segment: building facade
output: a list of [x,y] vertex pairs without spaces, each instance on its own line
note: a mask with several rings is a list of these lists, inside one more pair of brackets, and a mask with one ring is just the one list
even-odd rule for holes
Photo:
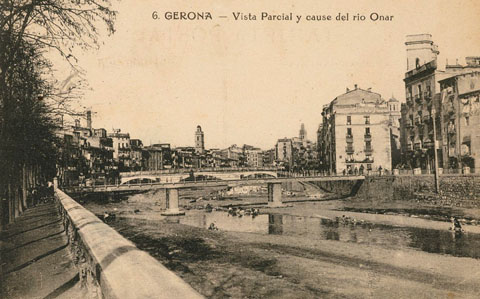
[[[402,157],[402,163],[405,168],[421,169],[427,172],[433,172],[435,160],[434,142],[437,142],[438,165],[445,168],[449,162],[447,145],[450,139],[449,135],[440,129],[445,130],[450,122],[444,115],[439,82],[447,78],[474,70],[479,68],[474,59],[464,66],[458,64],[452,65],[446,65],[444,70],[440,70],[437,63],[438,47],[433,43],[431,34],[407,35],[406,49],[407,53],[407,71],[404,78],[406,95],[406,103],[401,106],[401,130],[400,134]],[[436,134],[434,137],[434,122],[435,121]]]
[[263,152],[261,149],[257,148],[252,148],[250,149],[246,149],[245,152],[247,164],[248,167],[263,167],[264,165],[264,161]]
[[[442,120],[442,126],[440,130],[442,135],[442,141],[441,148],[443,164],[439,165],[445,169],[457,169],[465,172],[480,171],[480,135],[479,131],[480,127],[480,67],[478,71],[456,75],[439,81],[441,93],[441,107],[440,116]],[[470,62],[470,64],[475,63],[480,66],[480,59]]]
[[332,173],[358,173],[370,170],[391,170],[391,150],[390,117],[388,102],[382,99],[381,95],[368,90],[359,89],[356,85],[354,89],[350,90],[334,99],[330,104],[324,106],[322,113],[322,124],[319,128],[317,145],[321,162],[322,170]]
[[283,139],[278,139],[278,140],[275,147],[275,157],[277,165],[282,166],[289,167],[289,170],[293,165],[293,144],[292,139],[288,138],[281,138]]

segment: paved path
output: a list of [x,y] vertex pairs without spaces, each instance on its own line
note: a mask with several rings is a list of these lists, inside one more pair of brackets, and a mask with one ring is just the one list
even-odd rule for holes
[[68,246],[68,240],[63,227],[60,215],[54,203],[45,203],[29,209],[4,231],[0,232],[0,261],[1,265],[0,288],[0,298],[86,298],[80,287],[78,272],[72,261]]

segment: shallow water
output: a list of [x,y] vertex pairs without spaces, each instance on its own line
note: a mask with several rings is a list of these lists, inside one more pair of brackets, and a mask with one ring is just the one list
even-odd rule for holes
[[[222,211],[214,211],[209,213],[204,211],[187,211],[186,216],[172,217],[155,221],[159,223],[166,221],[172,221],[187,225],[208,229],[212,223],[220,231],[242,232],[260,234],[270,234],[303,237],[308,239],[327,240],[373,245],[396,249],[411,248],[428,252],[444,254],[460,257],[480,258],[480,234],[456,234],[449,231],[406,227],[399,227],[366,223],[352,223],[353,221],[339,219],[338,221],[315,217],[305,217],[277,214],[261,214],[254,217],[247,215],[240,217],[231,215]],[[140,226],[147,220],[119,218],[110,224],[118,230],[131,225]],[[148,220],[149,224],[155,220]]]

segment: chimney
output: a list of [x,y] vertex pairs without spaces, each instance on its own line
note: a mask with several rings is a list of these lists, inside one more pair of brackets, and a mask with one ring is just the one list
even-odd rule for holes
[[346,92],[349,92],[350,91],[348,87],[346,87]]
[[87,116],[87,127],[88,129],[92,129],[92,123],[91,114],[91,110],[89,110],[86,112]]
[[355,83],[354,88],[357,89],[357,84],[356,85]]

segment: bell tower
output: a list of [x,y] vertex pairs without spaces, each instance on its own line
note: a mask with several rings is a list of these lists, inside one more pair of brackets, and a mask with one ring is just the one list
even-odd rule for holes
[[414,69],[418,68],[427,63],[437,59],[438,53],[439,55],[438,46],[433,43],[432,36],[431,34],[416,34],[414,35],[407,35],[405,44],[407,52],[407,72]]
[[299,137],[301,140],[305,140],[307,136],[306,135],[307,133],[304,125],[302,122],[301,127],[299,133]]
[[200,125],[198,125],[195,134],[195,152],[200,154],[204,153],[205,148],[204,145],[204,133]]

